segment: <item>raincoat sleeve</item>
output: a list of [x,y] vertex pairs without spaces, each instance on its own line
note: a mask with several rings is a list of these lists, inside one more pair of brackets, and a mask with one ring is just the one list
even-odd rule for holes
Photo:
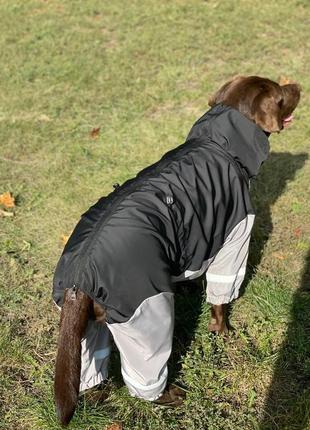
[[249,245],[251,232],[255,216],[249,215],[236,225],[226,239],[223,246],[218,252],[206,272],[207,288],[207,301],[212,304],[218,305],[230,302],[238,297],[240,288],[245,276]]

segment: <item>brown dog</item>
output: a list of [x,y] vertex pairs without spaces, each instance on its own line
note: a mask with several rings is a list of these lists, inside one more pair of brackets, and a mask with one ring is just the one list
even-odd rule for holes
[[[81,365],[81,341],[89,320],[95,320],[105,324],[106,313],[104,308],[94,301],[81,290],[75,288],[65,289],[64,299],[61,312],[60,329],[55,376],[55,400],[58,417],[63,425],[67,425],[74,413],[78,398],[80,381]],[[275,82],[268,79],[253,76],[249,77],[237,77],[223,85],[209,101],[211,107],[220,104],[231,107],[237,110],[249,120],[257,125],[267,134],[279,132],[292,122],[292,113],[298,104],[300,96],[300,86],[295,83],[288,84],[281,86]],[[225,304],[213,304],[209,330],[221,333],[227,331],[225,316]],[[162,396],[155,401],[160,404],[178,405],[184,395],[175,388],[168,387]]]

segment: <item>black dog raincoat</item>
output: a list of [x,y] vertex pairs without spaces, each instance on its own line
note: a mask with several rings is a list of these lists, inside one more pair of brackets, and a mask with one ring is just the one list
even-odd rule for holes
[[[218,104],[195,123],[185,143],[164,155],[160,161],[143,170],[133,179],[126,182],[106,197],[102,198],[83,215],[66,245],[56,269],[53,294],[56,303],[61,307],[65,288],[76,286],[105,308],[107,313],[107,325],[121,353],[123,377],[132,395],[154,400],[160,396],[166,384],[167,374],[166,363],[171,351],[173,324],[173,295],[176,281],[186,279],[192,279],[205,274],[207,281],[207,301],[213,304],[227,303],[237,298],[245,273],[251,229],[254,221],[254,214],[249,195],[249,180],[257,174],[261,164],[268,158],[269,146],[267,135],[257,126],[233,108]],[[92,371],[81,384],[81,390],[99,382],[100,377]],[[95,346],[93,356],[97,354],[104,361],[109,353],[105,340],[103,348]],[[84,347],[88,358],[82,367],[82,375],[87,374],[92,358]]]

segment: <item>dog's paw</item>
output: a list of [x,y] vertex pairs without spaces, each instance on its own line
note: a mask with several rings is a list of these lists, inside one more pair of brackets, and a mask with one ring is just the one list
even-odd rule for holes
[[208,326],[208,331],[213,333],[227,335],[229,331],[227,325],[223,323],[224,324],[218,324],[211,321],[209,325]]
[[176,386],[177,385],[170,384],[166,389],[160,398],[153,402],[155,403],[162,406],[172,407],[176,407],[181,406],[186,397],[186,392],[182,389],[181,388]]

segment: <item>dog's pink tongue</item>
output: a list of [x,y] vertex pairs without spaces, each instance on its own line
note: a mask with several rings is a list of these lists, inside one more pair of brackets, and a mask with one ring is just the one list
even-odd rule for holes
[[282,121],[287,122],[289,122],[293,120],[293,115],[292,114],[287,117],[283,119],[285,120]]
[[292,114],[287,117],[283,119],[283,123],[284,127],[289,125],[292,121],[293,120],[293,116]]

